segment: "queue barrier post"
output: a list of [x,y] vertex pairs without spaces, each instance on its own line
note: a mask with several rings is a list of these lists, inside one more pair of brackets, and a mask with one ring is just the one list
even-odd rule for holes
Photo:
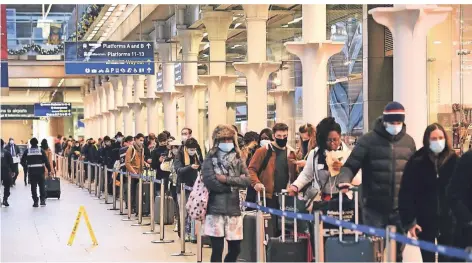
[[75,180],[76,187],[77,186],[79,186],[79,180],[78,176],[79,178],[78,164],[78,160],[73,160],[73,180]]
[[[91,167],[94,166],[96,167],[96,165],[89,162],[87,168],[88,187],[89,194],[93,193],[92,192],[92,179],[91,174],[92,176],[92,171]],[[96,169],[94,169],[94,172],[96,172]]]
[[81,186],[82,186],[81,188],[86,190],[85,187],[85,162],[81,162]]
[[131,175],[128,171],[126,174],[127,180],[127,218],[122,219],[122,221],[132,221],[131,216],[132,212],[131,199],[131,179],[132,181]]
[[[114,170],[111,171],[114,173],[112,185],[112,200],[113,198],[112,206],[113,204],[112,208],[108,208],[108,210],[112,210],[112,211],[116,210],[120,210],[116,207],[116,176],[117,178],[118,174],[121,174],[120,171]],[[120,188],[122,188],[121,184],[120,183]]]
[[160,214],[159,212],[160,218],[159,224],[160,226],[160,236],[159,240],[154,240],[150,242],[154,243],[161,244],[169,243],[173,243],[175,241],[173,240],[165,240],[164,219],[164,202],[166,197],[165,192],[164,184],[164,180],[162,180],[160,184]]
[[[256,215],[256,242],[257,246],[256,249],[257,261],[260,262],[266,262],[266,255],[264,241],[265,235],[264,218],[263,213],[261,210],[257,210]],[[261,191],[257,192],[258,198],[258,205],[262,205],[261,196],[260,192]],[[265,189],[263,189],[264,197],[264,206],[265,204]],[[284,222],[282,222],[282,227],[284,226]],[[284,238],[283,235],[282,238]]]
[[137,223],[130,225],[133,226],[142,226],[142,206],[143,184],[143,180],[142,175],[140,175],[138,183],[138,201],[137,199],[138,205],[138,214]]
[[124,202],[123,198],[124,192],[123,186],[124,182],[123,183],[124,178],[123,174],[125,173],[122,171],[121,170],[119,174],[120,178],[120,192],[119,194],[120,208],[119,207],[120,212],[116,214],[119,215],[126,215],[122,212],[124,212]]
[[313,239],[315,251],[314,257],[316,262],[324,262],[324,238],[323,233],[324,231],[323,222],[321,219],[321,212],[319,211],[315,211],[314,214],[314,225],[313,223],[314,230],[314,234]]
[[[100,200],[101,198],[101,194],[102,176],[102,171],[103,167],[102,166],[97,164],[97,168],[95,169],[95,173],[94,186],[95,196],[96,196],[95,200]],[[98,172],[98,176],[97,174]]]
[[185,211],[186,197],[185,183],[181,183],[180,188],[180,203],[179,207],[180,227],[180,237],[181,249],[180,253],[176,253],[171,255],[172,256],[194,256],[195,254],[191,252],[186,252],[185,243],[185,231],[186,215]]
[[154,200],[155,196],[154,191],[155,191],[154,186],[154,182],[155,184],[154,178],[150,177],[150,225],[150,231],[143,232],[143,234],[159,234],[159,232],[156,232],[155,229],[155,221]]
[[203,247],[202,240],[202,236],[201,229],[202,231],[201,225],[202,227],[202,223],[200,220],[196,220],[195,225],[195,230],[197,234],[197,262],[202,262],[203,250],[202,252]]
[[396,259],[396,245],[397,247],[396,241],[392,238],[392,234],[396,234],[396,226],[390,225],[386,227],[386,262],[397,262]]
[[[100,179],[99,190],[99,199],[101,195],[102,184],[103,185],[103,189],[104,201],[102,204],[110,204],[109,200],[108,185],[108,173],[113,171],[112,169],[108,169],[104,164],[103,169],[100,170],[102,174],[101,173]],[[102,178],[104,179],[101,179]]]

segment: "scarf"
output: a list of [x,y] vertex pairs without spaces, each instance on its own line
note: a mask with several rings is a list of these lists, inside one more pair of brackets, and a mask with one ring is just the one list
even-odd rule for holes
[[196,158],[195,159],[195,164],[199,164],[199,158],[198,151],[196,152],[194,156],[190,156],[188,153],[187,147],[184,146],[183,155],[184,153],[184,165],[187,166],[191,164],[190,159],[192,157]]
[[140,155],[142,151],[143,150],[143,146],[138,144],[137,142],[133,142],[133,146]]
[[215,173],[218,174],[229,176],[235,176],[233,167],[236,160],[236,152],[232,151],[228,153],[223,155],[219,151],[212,157],[212,161],[214,168]]

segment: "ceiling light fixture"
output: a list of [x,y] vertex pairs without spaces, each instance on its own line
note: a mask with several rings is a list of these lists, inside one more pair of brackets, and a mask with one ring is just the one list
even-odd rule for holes
[[441,44],[443,42],[439,41],[434,41],[433,44]]
[[296,23],[302,20],[304,18],[302,17],[298,17],[300,18],[296,18],[286,24],[291,24]]
[[210,47],[210,43],[206,43],[203,49],[204,50],[208,49]]
[[109,7],[108,11],[110,12],[115,11],[113,10],[117,7],[112,6],[110,7]]
[[58,83],[57,87],[61,87],[64,82],[64,78],[63,77],[59,83]]
[[235,28],[239,27],[241,24],[242,23],[236,23],[234,27]]
[[205,32],[204,34],[203,32],[203,37],[209,36],[207,35],[209,34]]

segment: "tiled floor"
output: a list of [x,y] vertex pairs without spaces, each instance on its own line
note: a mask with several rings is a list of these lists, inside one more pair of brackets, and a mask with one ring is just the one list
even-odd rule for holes
[[[173,239],[176,243],[164,244],[154,244],[150,241],[158,239],[160,235],[143,235],[142,232],[148,231],[150,227],[131,226],[132,222],[121,221],[122,216],[115,215],[117,211],[106,210],[112,205],[101,204],[102,201],[95,200],[87,191],[78,188],[74,185],[62,180],[62,195],[60,200],[54,199],[48,199],[46,207],[33,208],[29,184],[27,188],[22,183],[22,178],[18,178],[16,187],[12,189],[9,208],[1,208],[1,262],[50,262],[65,261],[83,262],[87,261],[94,262],[196,262],[196,256],[184,257],[172,257],[172,253],[180,252],[180,244],[177,234],[172,231],[173,226],[165,226],[166,239]],[[98,241],[98,246],[93,247],[84,220],[80,223],[75,240],[72,246],[66,246],[80,205],[85,206],[94,231]],[[421,256],[416,248],[408,247],[405,251],[405,261],[412,262],[421,262]],[[211,252],[209,248],[203,248],[203,259],[208,261]],[[187,251],[196,252],[196,245],[187,243]],[[156,231],[160,228],[156,224]]]

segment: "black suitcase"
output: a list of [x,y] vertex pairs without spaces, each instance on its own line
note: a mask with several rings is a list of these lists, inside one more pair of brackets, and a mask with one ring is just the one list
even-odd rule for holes
[[[375,262],[378,260],[374,248],[374,244],[369,237],[359,236],[358,232],[353,236],[344,237],[342,228],[340,226],[338,237],[328,237],[325,243],[325,262]],[[358,224],[359,205],[358,202],[358,193],[357,188],[353,188],[354,194],[355,212],[355,224]],[[343,203],[342,198],[343,194],[340,190],[339,199],[339,210],[340,220],[342,220],[342,207]]]
[[47,198],[55,198],[60,199],[61,192],[60,183],[60,178],[58,177],[46,177],[45,182],[46,199]]
[[[258,240],[256,235],[257,231],[256,221],[257,217],[257,211],[247,211],[243,213],[243,239],[241,242],[241,251],[238,257],[237,262],[257,262],[257,254],[256,249]],[[264,222],[264,236],[267,241],[270,237],[274,237],[274,227],[271,214],[263,214]],[[265,199],[265,190],[263,192],[263,198]],[[265,206],[265,200],[264,201]]]
[[[308,262],[308,239],[304,238],[298,237],[297,219],[294,219],[294,237],[285,237],[285,226],[282,230],[282,235],[279,237],[273,237],[268,240],[267,247],[267,262]],[[294,211],[296,211],[296,198],[294,198]],[[285,225],[285,217],[282,217],[282,224]],[[285,199],[285,193],[282,194],[282,199]],[[284,204],[282,208],[283,212],[285,209]]]
[[[143,182],[142,185],[142,215],[144,216],[148,216],[150,213],[150,183],[146,182]],[[138,202],[139,198],[139,185],[140,184],[136,185],[136,202]]]

